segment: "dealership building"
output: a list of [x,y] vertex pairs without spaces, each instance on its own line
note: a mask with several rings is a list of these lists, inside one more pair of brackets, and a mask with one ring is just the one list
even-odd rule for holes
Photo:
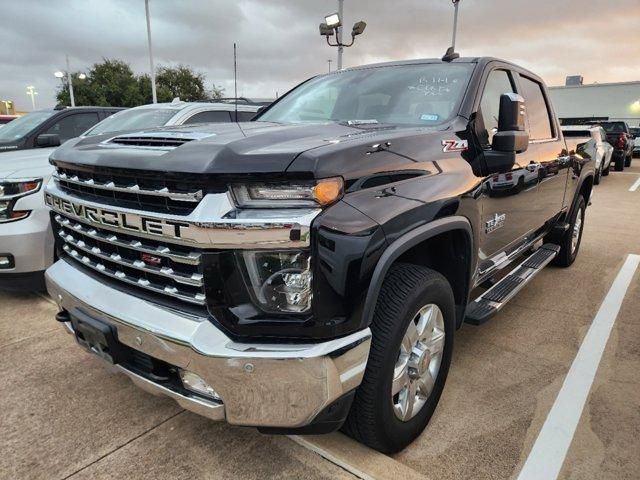
[[549,88],[551,99],[557,114],[564,123],[572,123],[589,120],[624,120],[631,126],[640,126],[640,81],[613,83],[590,84],[586,85],[582,84],[580,77],[569,77],[566,83],[576,82],[577,84]]

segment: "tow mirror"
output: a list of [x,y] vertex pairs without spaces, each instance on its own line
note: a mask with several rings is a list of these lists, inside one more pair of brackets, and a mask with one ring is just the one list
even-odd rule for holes
[[494,135],[492,143],[492,149],[498,152],[513,153],[521,153],[527,150],[529,141],[529,136],[525,129],[526,107],[523,97],[514,93],[503,93],[500,98],[498,126],[498,132]]
[[58,134],[39,134],[36,139],[36,143],[37,147],[56,147],[61,145],[60,138]]

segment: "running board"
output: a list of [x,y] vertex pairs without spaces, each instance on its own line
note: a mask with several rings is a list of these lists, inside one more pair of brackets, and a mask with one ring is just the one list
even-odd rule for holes
[[508,301],[512,298],[548,264],[556,257],[560,250],[560,246],[550,243],[542,246],[534,253],[528,257],[512,271],[474,301],[467,306],[465,322],[475,325],[483,324],[497,314]]

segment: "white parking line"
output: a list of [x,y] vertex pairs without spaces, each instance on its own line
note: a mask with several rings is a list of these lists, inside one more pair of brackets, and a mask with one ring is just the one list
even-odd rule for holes
[[640,176],[636,181],[629,189],[630,192],[633,192],[637,190],[640,186]]
[[595,375],[613,326],[622,304],[627,290],[640,263],[640,255],[628,255],[598,311],[584,339],[536,441],[519,475],[517,480],[553,480],[558,477],[590,391]]

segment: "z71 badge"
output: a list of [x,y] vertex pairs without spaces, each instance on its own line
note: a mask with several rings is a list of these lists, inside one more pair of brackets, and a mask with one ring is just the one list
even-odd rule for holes
[[460,152],[468,150],[468,140],[451,140],[442,140],[443,152]]

